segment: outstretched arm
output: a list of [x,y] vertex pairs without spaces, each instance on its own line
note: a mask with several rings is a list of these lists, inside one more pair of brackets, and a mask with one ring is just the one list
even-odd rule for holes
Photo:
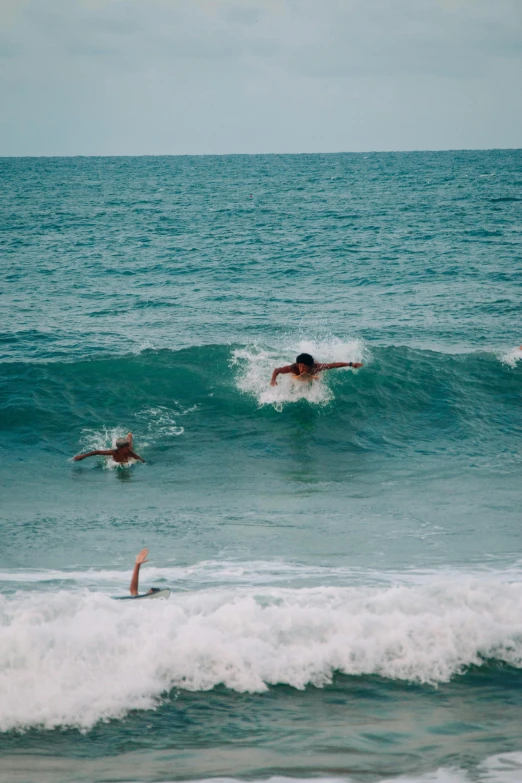
[[148,549],[144,547],[137,556],[136,559],[130,585],[130,594],[137,597],[138,593],[139,573],[141,564],[147,562]]
[[113,452],[110,450],[97,450],[93,451],[74,456],[74,461],[81,461],[87,457],[100,455],[107,456],[111,456]]
[[295,373],[295,365],[288,365],[274,369],[271,379],[271,385],[273,386],[277,385],[277,376],[280,374]]
[[136,452],[130,451],[129,453],[131,457],[143,463],[145,463],[145,460],[135,453]]
[[320,371],[333,369],[338,368],[346,367],[359,368],[363,366],[363,364],[359,362],[339,362],[335,363],[317,364],[316,369]]

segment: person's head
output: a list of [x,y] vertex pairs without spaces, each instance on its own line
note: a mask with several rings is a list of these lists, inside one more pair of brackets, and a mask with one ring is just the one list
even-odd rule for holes
[[121,452],[122,452],[130,450],[130,443],[128,439],[129,438],[123,437],[125,438],[118,438],[116,441],[116,449]]
[[305,372],[314,368],[314,360],[311,355],[306,353],[301,353],[296,358],[296,364],[298,365],[301,372]]

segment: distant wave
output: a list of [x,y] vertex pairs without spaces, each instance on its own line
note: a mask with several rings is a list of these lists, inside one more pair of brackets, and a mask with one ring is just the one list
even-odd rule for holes
[[522,580],[511,581],[498,572],[496,578],[432,576],[421,584],[287,589],[275,587],[222,587],[175,594],[169,601],[122,605],[99,593],[60,591],[52,594],[28,591],[0,597],[3,642],[0,648],[0,730],[40,727],[74,726],[87,729],[100,720],[121,718],[132,709],[154,709],[172,688],[205,691],[221,684],[239,692],[260,692],[282,683],[297,689],[328,684],[336,672],[355,676],[376,675],[394,680],[432,684],[446,682],[472,666],[480,666],[492,659],[522,669]]

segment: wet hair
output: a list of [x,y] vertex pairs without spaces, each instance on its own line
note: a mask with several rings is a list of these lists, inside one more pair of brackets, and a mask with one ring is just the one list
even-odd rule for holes
[[300,354],[296,357],[296,364],[303,364],[307,366],[308,367],[313,367],[314,365],[314,360],[313,358],[310,354],[304,353]]
[[126,446],[130,446],[130,443],[127,437],[124,438],[118,438],[116,441],[116,448],[118,449],[122,448]]

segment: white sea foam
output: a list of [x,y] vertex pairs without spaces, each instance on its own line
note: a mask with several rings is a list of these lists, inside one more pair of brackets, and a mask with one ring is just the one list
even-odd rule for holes
[[391,586],[323,587],[292,589],[262,586],[210,589],[174,594],[168,602],[118,602],[89,590],[46,593],[26,591],[0,597],[0,730],[33,726],[52,727],[66,725],[88,728],[101,719],[124,716],[130,709],[151,709],[169,689],[208,690],[219,684],[240,692],[263,692],[269,685],[284,684],[300,689],[310,684],[320,687],[329,682],[336,671],[352,675],[375,674],[392,679],[434,684],[448,681],[453,676],[490,658],[522,668],[522,583],[475,577],[452,579],[433,577],[420,584]]
[[135,418],[139,421],[145,438],[144,445],[149,445],[149,444],[167,437],[176,437],[184,434],[184,427],[177,424],[177,419],[189,412],[182,409],[175,409],[164,406],[157,406],[142,410],[135,414]]
[[502,353],[499,357],[501,362],[511,367],[511,368],[515,368],[518,362],[522,360],[522,346],[518,346],[510,349]]
[[319,362],[362,361],[367,351],[360,340],[345,342],[334,338],[321,342],[310,340],[302,340],[291,346],[287,346],[281,349],[268,349],[255,345],[235,350],[232,356],[232,364],[240,366],[237,383],[239,389],[256,397],[260,405],[270,404],[281,410],[284,404],[304,399],[312,403],[323,405],[328,403],[334,396],[326,380],[327,373],[310,382],[295,381],[288,375],[279,375],[276,387],[270,386],[271,375],[275,367],[294,362],[297,354],[304,352],[311,354]]
[[519,783],[522,779],[522,753],[513,752],[496,755],[488,758],[480,765],[478,779],[480,783]]

